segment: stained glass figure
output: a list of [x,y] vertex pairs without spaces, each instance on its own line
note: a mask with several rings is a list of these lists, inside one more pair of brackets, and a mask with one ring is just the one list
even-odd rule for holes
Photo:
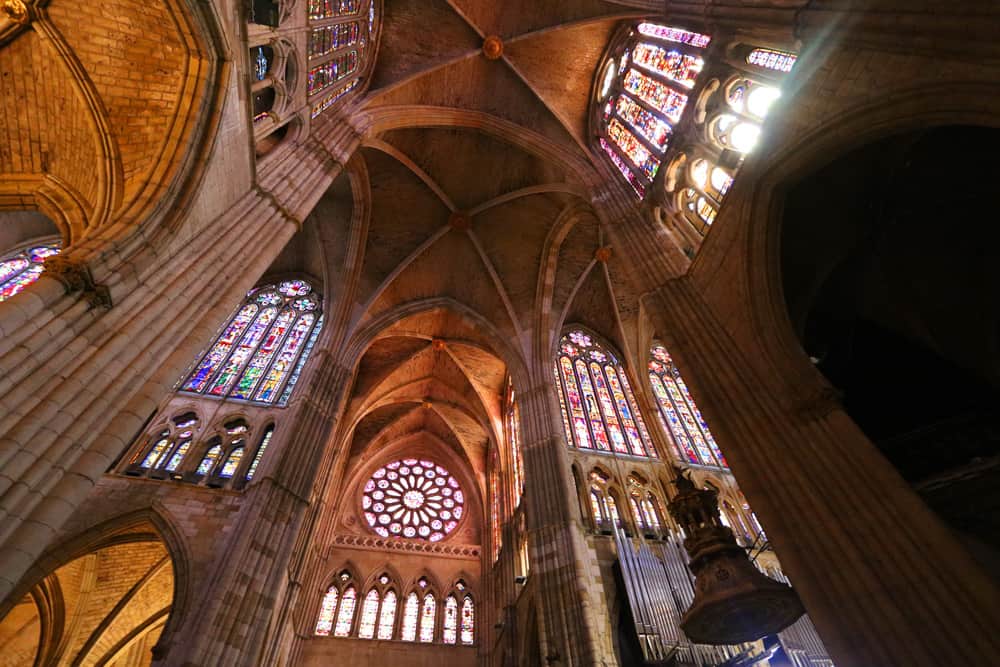
[[475,613],[474,604],[471,596],[466,595],[463,601],[462,607],[461,626],[461,643],[465,645],[472,645],[474,642],[474,629]]
[[409,595],[404,606],[404,612],[401,633],[402,640],[407,641],[416,641],[416,636],[419,617],[419,610],[420,606],[417,594],[414,592]]
[[174,472],[183,460],[192,443],[191,435],[192,431],[185,431],[180,434],[181,441],[166,464],[165,469],[169,472]]
[[309,58],[313,58],[323,56],[336,50],[357,44],[360,36],[360,22],[354,21],[347,23],[343,23],[313,29],[309,35],[307,50]]
[[421,611],[420,626],[420,642],[425,643],[430,643],[434,641],[434,627],[436,611],[436,602],[433,594],[429,593],[425,595]]
[[317,318],[319,303],[308,282],[297,280],[262,287],[249,292],[244,302],[181,386],[182,391],[272,404],[285,405],[321,327],[322,317]]
[[699,48],[705,48],[710,42],[710,36],[677,28],[648,23],[640,23],[637,28],[640,34],[651,37],[683,44],[687,44]]
[[387,640],[392,639],[395,619],[397,600],[396,593],[390,589],[385,595],[383,600],[379,617],[377,637],[381,640]]
[[649,180],[653,179],[660,165],[660,161],[652,155],[651,151],[645,147],[639,139],[616,119],[612,119],[607,128],[608,135],[612,140],[642,173]]
[[44,262],[47,258],[60,253],[60,248],[58,244],[38,244],[12,253],[0,259],[0,302],[12,297],[34,282],[41,274]]
[[334,635],[338,637],[346,637],[350,635],[356,603],[357,592],[353,586],[350,586],[344,591],[337,617]]
[[308,5],[308,12],[309,18],[314,20],[350,16],[357,14],[360,10],[361,0],[309,0]]
[[464,494],[458,482],[445,468],[428,460],[404,459],[387,464],[375,471],[365,485],[362,500],[365,519],[372,530],[383,537],[398,537],[436,542],[441,540],[455,529],[464,514]]
[[365,639],[371,639],[374,635],[378,612],[380,599],[379,593],[376,589],[372,588],[368,593],[363,604],[358,632],[359,637]]
[[274,424],[268,426],[265,430],[253,460],[247,472],[246,477],[248,481],[252,479],[274,432]]
[[447,644],[454,644],[457,642],[458,624],[458,603],[454,596],[450,595],[446,598],[445,604],[443,626],[443,641]]
[[632,62],[643,69],[660,75],[689,89],[693,87],[698,76],[704,65],[703,59],[696,56],[682,53],[675,49],[667,49],[654,44],[640,42],[632,49]]
[[332,630],[337,604],[339,592],[335,586],[331,586],[323,597],[319,616],[315,630],[315,634],[321,636],[328,636]]
[[572,331],[561,340],[557,359],[554,363],[564,427],[568,443],[580,448],[644,457],[656,457],[655,452],[623,370],[614,355],[580,331]]
[[654,344],[650,349],[649,374],[650,382],[668,432],[681,459],[693,464],[727,467],[726,461],[714,440],[703,418],[680,375],[669,354],[662,345]]

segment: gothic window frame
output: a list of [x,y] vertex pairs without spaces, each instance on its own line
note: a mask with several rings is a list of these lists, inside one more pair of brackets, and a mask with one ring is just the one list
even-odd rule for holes
[[667,518],[662,509],[664,505],[653,489],[651,482],[638,472],[634,471],[628,475],[626,483],[630,509],[634,517],[634,524],[639,531],[648,537],[658,537],[665,529],[667,525]]
[[[440,626],[441,630],[439,643],[450,646],[474,646],[476,642],[476,607],[474,597],[469,589],[464,577],[458,577],[447,592],[441,596],[439,603],[440,609],[439,614],[441,618]],[[472,639],[468,642],[464,640],[464,608],[467,602],[472,605]],[[449,628],[448,606],[451,601],[455,602],[454,628]],[[454,637],[449,639],[448,632],[454,632]]]
[[[324,637],[350,637],[355,626],[358,615],[358,583],[354,577],[352,568],[348,566],[340,569],[327,587],[326,591],[320,597],[319,607],[315,616],[316,622],[313,627],[313,635]],[[348,632],[344,634],[337,634],[337,629],[339,622],[345,593],[352,588],[355,592],[355,601]],[[324,604],[332,592],[336,592],[336,599],[328,618],[324,619]],[[320,623],[329,623],[329,628],[324,632],[320,632]]]
[[[139,440],[140,445],[135,447],[125,471],[129,476],[142,476],[157,479],[164,479],[170,476],[176,478],[180,477],[189,463],[192,451],[197,448],[196,443],[202,438],[203,424],[196,410],[185,407],[174,411],[172,416],[146,432]],[[159,443],[163,443],[162,449],[157,453]]]
[[61,238],[57,236],[44,236],[24,243],[20,243],[0,253],[0,303],[5,301],[22,292],[36,281],[43,271],[45,260],[52,256],[60,254],[64,249]]
[[552,364],[555,387],[567,445],[577,451],[643,460],[661,460],[660,454],[650,435],[625,362],[612,346],[595,333],[579,325],[573,325],[565,328],[558,342]]
[[501,493],[499,456],[495,450],[490,459],[489,487],[488,491],[490,503],[490,532],[493,563],[498,560],[503,546],[502,535],[502,527],[503,521],[501,505],[502,493]]
[[311,281],[301,278],[291,278],[262,284],[250,290],[216,334],[211,343],[195,360],[178,385],[178,394],[264,406],[285,407],[310,356],[323,325],[323,301]]
[[655,405],[660,426],[671,445],[673,456],[684,464],[728,470],[728,463],[710,430],[677,366],[666,347],[657,340],[653,340],[648,351],[647,362],[647,383]]

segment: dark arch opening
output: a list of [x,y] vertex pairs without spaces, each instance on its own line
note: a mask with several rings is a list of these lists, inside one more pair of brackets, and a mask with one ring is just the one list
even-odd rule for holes
[[943,126],[892,136],[859,148],[801,179],[789,191],[784,212],[781,241],[782,282],[790,319],[807,354],[840,394],[845,410],[924,498],[996,572],[1000,572],[1000,378],[1000,230],[998,217],[985,198],[1000,176],[1000,130],[980,127]]

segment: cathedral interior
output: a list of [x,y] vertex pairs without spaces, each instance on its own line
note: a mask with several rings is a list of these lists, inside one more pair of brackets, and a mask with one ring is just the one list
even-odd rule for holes
[[1000,221],[983,198],[1000,176],[1000,4],[986,0],[111,0],[0,0],[0,666],[363,666],[957,667],[1000,664]]

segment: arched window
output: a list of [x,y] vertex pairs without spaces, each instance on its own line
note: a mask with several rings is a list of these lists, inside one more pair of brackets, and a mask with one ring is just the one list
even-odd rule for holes
[[443,467],[428,460],[406,459],[390,463],[376,470],[365,484],[362,497],[362,507],[368,526],[381,537],[400,537],[434,542],[442,540],[456,528],[464,515],[464,494],[457,480]]
[[643,198],[656,175],[675,130],[687,107],[691,90],[704,66],[703,49],[708,46],[710,38],[702,34],[650,23],[640,23],[611,50],[609,59],[602,65],[596,104],[598,109],[597,120],[601,133],[599,144],[639,197]]
[[443,641],[447,644],[453,644],[457,643],[458,629],[458,603],[456,599],[453,595],[449,595],[446,599],[445,603],[443,627]]
[[660,411],[661,423],[673,442],[678,460],[694,464],[727,467],[727,462],[717,445],[668,352],[662,345],[654,344],[650,349],[649,380]]
[[647,481],[636,475],[630,475],[628,479],[629,494],[629,501],[638,526],[645,532],[654,534],[659,530],[661,525],[658,513],[658,504],[655,497],[649,489]]
[[235,399],[281,405],[286,403],[322,326],[320,303],[309,284],[302,280],[290,280],[250,290],[245,300],[181,386],[182,391]]
[[269,443],[274,431],[274,425],[272,424],[265,429],[253,460],[246,474],[246,480],[251,480]]
[[374,636],[377,619],[380,600],[380,595],[376,589],[372,588],[366,596],[362,609],[358,632],[358,637],[366,639],[370,639]]
[[37,280],[43,269],[44,260],[60,252],[60,247],[58,243],[32,244],[12,252],[0,258],[0,302],[12,297]]
[[161,477],[163,472],[173,473],[179,468],[192,444],[199,421],[197,415],[191,411],[170,419],[166,428],[161,429],[148,439],[146,447],[137,450],[131,461],[126,473],[132,475],[154,474],[159,472]]
[[166,451],[170,444],[169,435],[169,430],[163,430],[156,438],[155,442],[142,462],[140,467],[147,468],[155,467]]
[[466,595],[462,605],[461,628],[461,642],[465,645],[472,645],[474,642],[474,625],[475,615],[474,604],[471,596]]
[[434,628],[436,612],[436,601],[433,593],[427,593],[424,597],[421,613],[420,622],[420,642],[425,643],[430,643],[434,641]]
[[224,465],[219,473],[220,477],[231,478],[235,472],[242,458],[244,450],[243,446],[240,446],[233,449],[228,456]]
[[381,640],[387,640],[392,639],[396,612],[397,598],[395,591],[387,591],[383,600],[379,617],[377,638]]
[[209,442],[209,447],[206,453],[196,471],[198,475],[207,475],[212,472],[218,459],[222,456],[222,448],[220,438],[216,437]]
[[[680,28],[644,22],[624,27],[613,37],[606,58],[596,71],[595,92],[591,118],[598,135],[596,148],[605,153],[639,198],[646,198],[663,163],[672,165],[664,181],[667,197],[657,191],[655,201],[665,203],[667,210],[688,224],[677,226],[683,238],[690,238],[688,223],[699,239],[713,223],[743,155],[755,146],[768,108],[779,97],[778,78],[791,70],[796,58],[795,54],[737,44],[712,45],[711,36]],[[707,61],[715,54],[723,54],[712,67]],[[710,78],[702,75],[709,70],[718,77]],[[677,151],[682,145],[689,155]],[[741,57],[745,64],[732,61]]]
[[356,590],[352,584],[344,590],[337,617],[334,635],[338,637],[346,637],[350,635],[357,598]]
[[407,641],[415,641],[418,627],[420,605],[418,596],[416,592],[412,592],[407,598],[404,608],[404,612],[402,624],[401,635],[402,640]]
[[332,630],[334,618],[336,613],[339,592],[336,586],[330,586],[322,601],[320,612],[315,631],[315,635],[328,636]]
[[497,469],[498,462],[494,457],[494,463],[490,478],[491,516],[491,530],[493,553],[493,560],[496,561],[502,547],[502,533],[500,525],[500,503],[498,479],[499,475]]
[[657,457],[623,368],[614,355],[582,331],[575,330],[562,337],[554,368],[567,443],[582,449],[589,449],[643,457]]

